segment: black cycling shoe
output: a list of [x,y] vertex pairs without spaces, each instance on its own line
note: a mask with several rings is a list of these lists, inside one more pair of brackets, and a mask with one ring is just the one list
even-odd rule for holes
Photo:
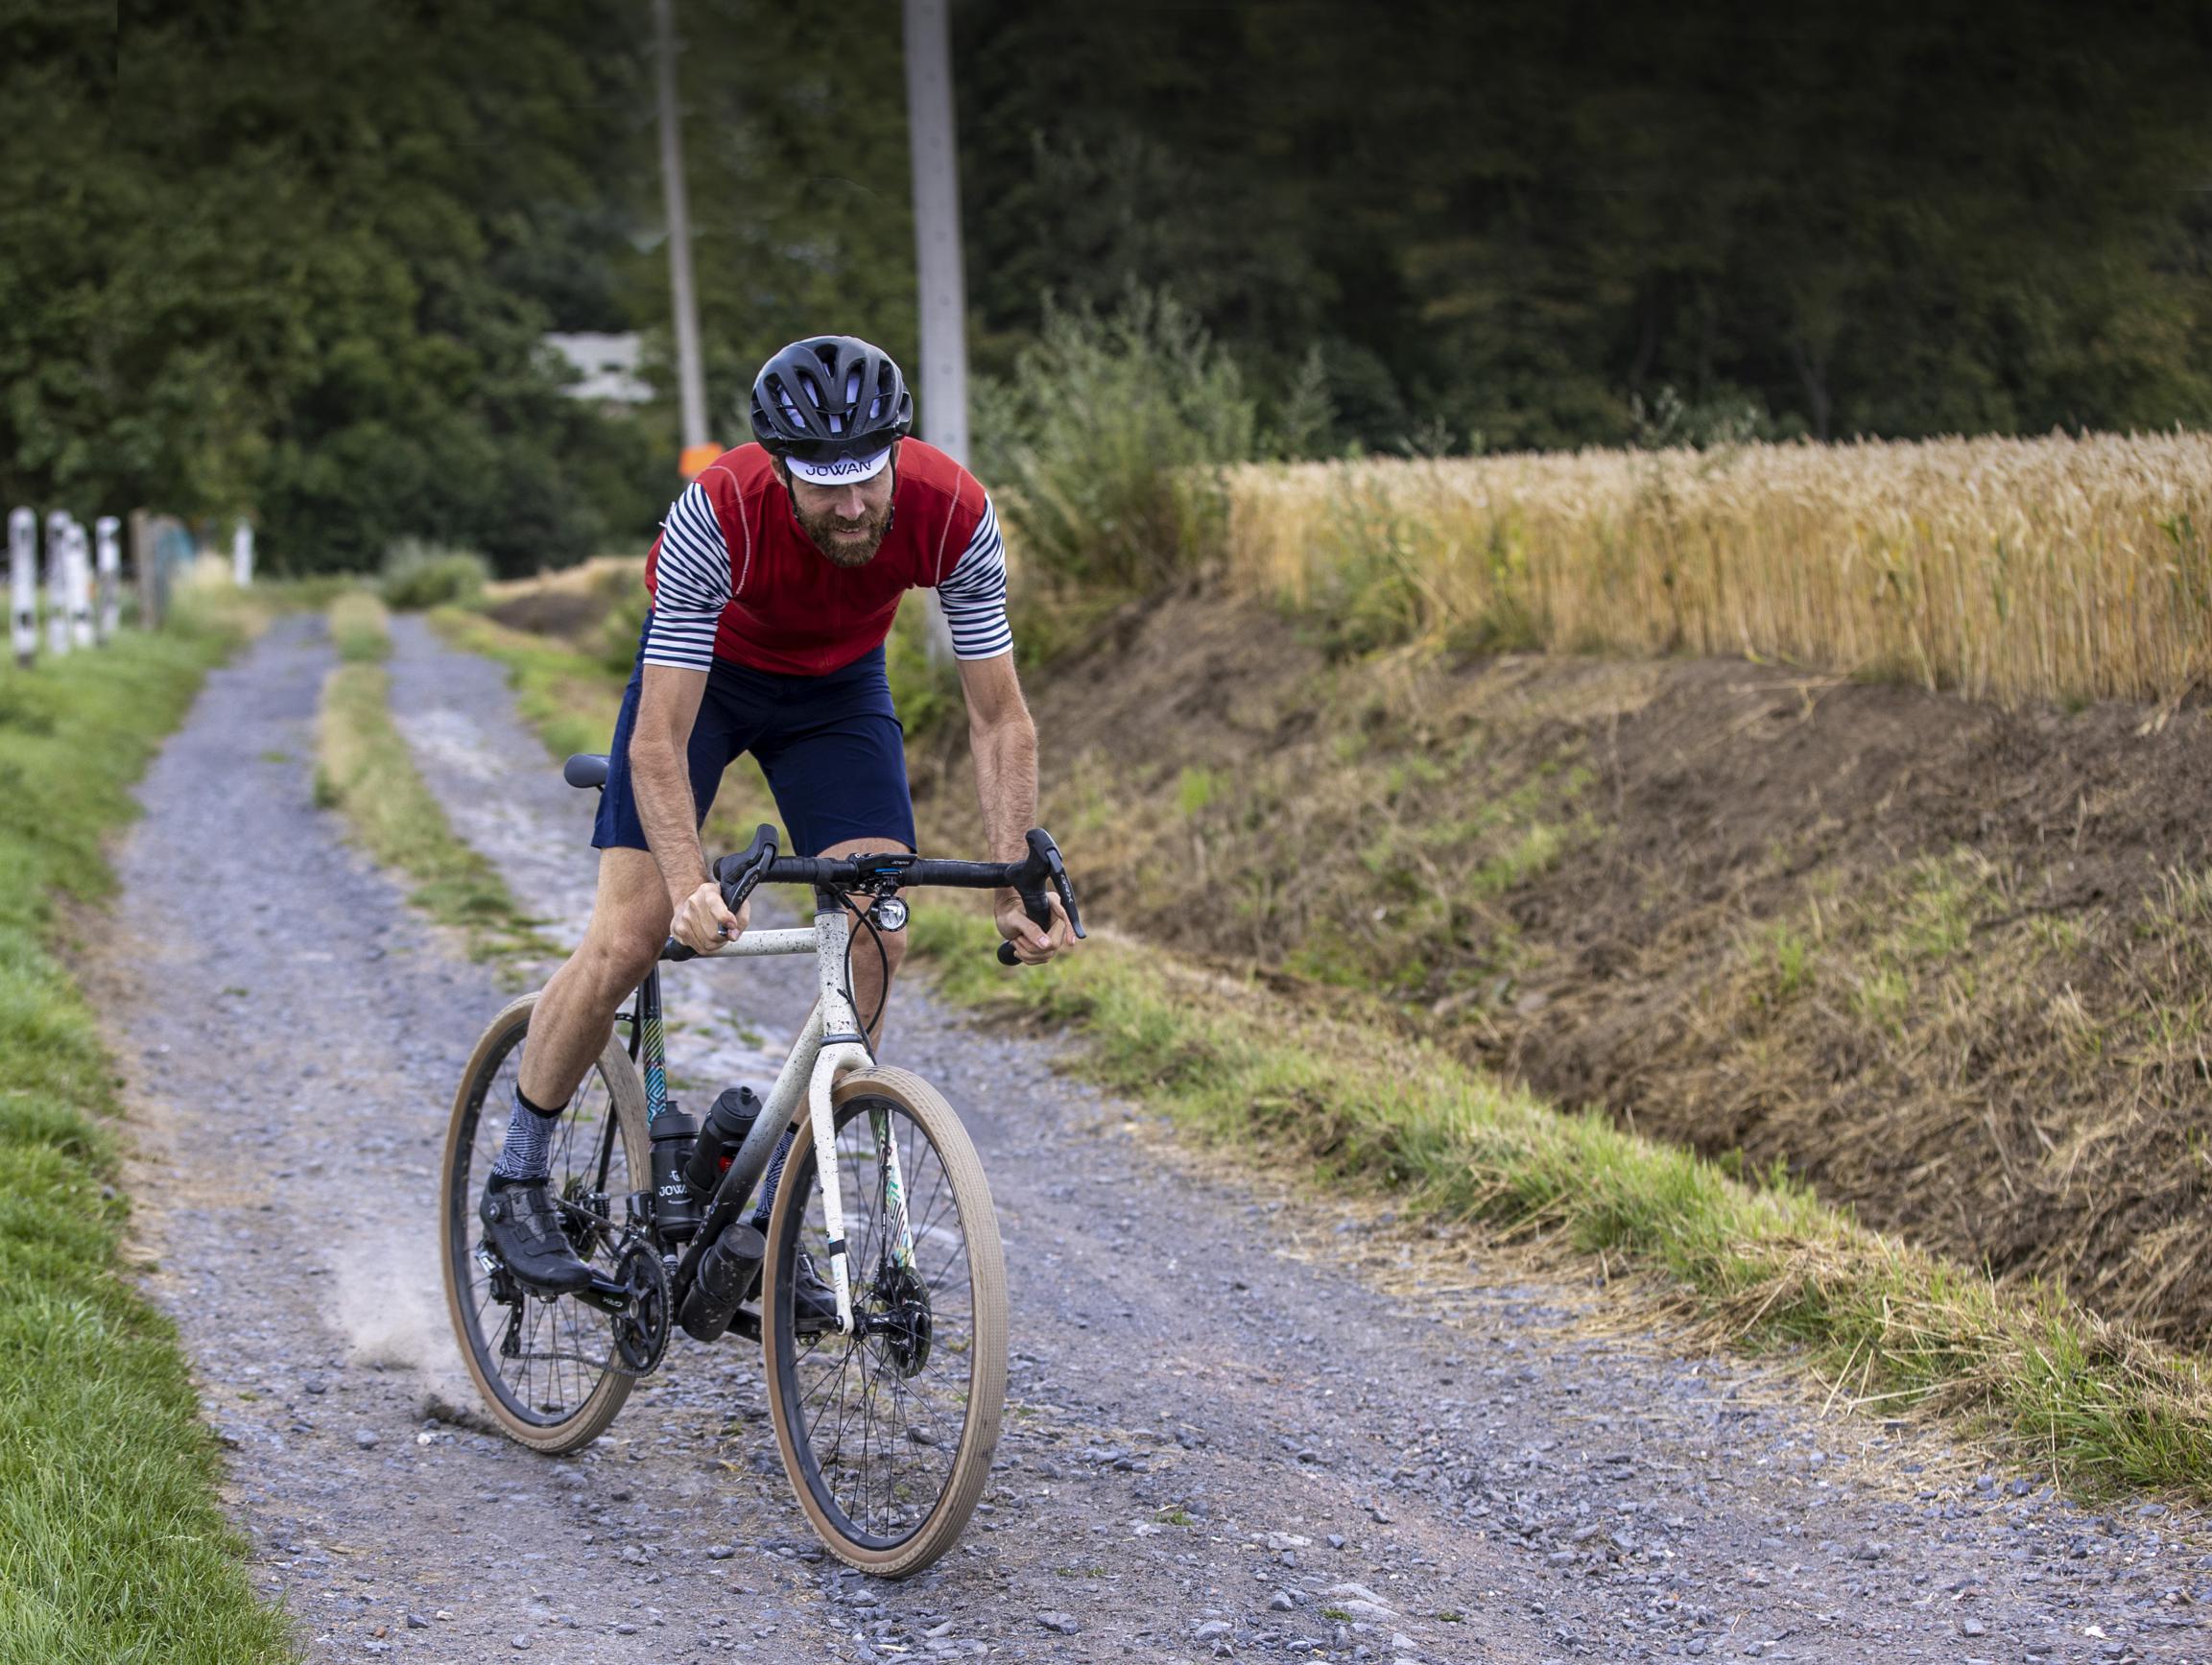
[[488,1182],[479,1211],[486,1227],[487,1242],[520,1283],[540,1294],[570,1294],[591,1286],[593,1273],[578,1256],[561,1225],[559,1210],[553,1198],[551,1179],[511,1180],[494,1175]]
[[794,1273],[794,1333],[800,1336],[818,1335],[838,1328],[838,1308],[834,1289],[823,1280],[808,1252],[799,1251]]

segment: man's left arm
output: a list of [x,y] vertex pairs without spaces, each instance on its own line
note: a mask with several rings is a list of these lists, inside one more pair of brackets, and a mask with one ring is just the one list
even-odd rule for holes
[[[958,666],[969,718],[969,734],[982,813],[990,860],[1011,862],[1027,856],[1026,833],[1035,822],[1037,803],[1037,744],[1035,726],[1020,690],[1011,652],[987,658],[960,660]],[[1053,919],[1049,932],[1031,920],[1014,891],[997,892],[993,904],[999,930],[1024,963],[1041,963],[1074,945],[1073,934],[1058,897],[1050,894]]]

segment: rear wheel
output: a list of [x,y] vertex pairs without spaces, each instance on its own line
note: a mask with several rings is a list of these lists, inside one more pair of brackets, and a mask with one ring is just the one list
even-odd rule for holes
[[[956,1114],[931,1085],[906,1071],[880,1068],[844,1077],[835,1093],[836,1149],[854,1309],[862,1334],[796,1335],[794,1289],[800,1254],[808,1255],[825,1284],[831,1276],[811,1121],[801,1121],[773,1206],[764,1276],[763,1333],[773,1426],[788,1475],[818,1535],[843,1561],[880,1577],[904,1578],[930,1565],[958,1540],[987,1481],[1004,1408],[1007,1324],[1004,1264],[995,1213],[979,1159]],[[915,1249],[912,1265],[901,1264],[887,1154],[895,1147]]]
[[[450,1314],[463,1359],[490,1415],[514,1439],[555,1455],[579,1448],[607,1429],[628,1396],[633,1376],[617,1349],[610,1316],[571,1295],[548,1298],[525,1291],[482,1249],[484,1229],[476,1208],[505,1133],[526,1031],[537,996],[515,1001],[493,1019],[475,1048],[457,1094],[448,1131],[440,1194],[443,1272]],[[628,1055],[611,1035],[598,1060],[554,1130],[551,1156],[555,1194],[585,1213],[619,1222],[624,1198],[646,1185],[651,1160],[643,1089]],[[569,1212],[564,1223],[581,1259],[609,1277],[624,1277],[620,1234]]]

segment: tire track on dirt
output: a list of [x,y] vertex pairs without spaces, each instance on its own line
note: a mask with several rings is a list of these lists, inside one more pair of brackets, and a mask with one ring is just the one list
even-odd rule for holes
[[[319,1658],[388,1650],[432,1660],[508,1656],[516,1643],[558,1659],[1207,1658],[1224,1654],[1418,1661],[1704,1656],[1834,1660],[2202,1658],[2192,1604],[2212,1599],[2197,1551],[2159,1515],[2089,1516],[2028,1483],[1977,1475],[1937,1440],[1861,1419],[1822,1420],[1743,1368],[1689,1359],[1578,1322],[1573,1293],[1453,1266],[1445,1288],[1407,1288],[1443,1250],[1208,1168],[1145,1117],[1053,1072],[1053,1044],[976,1032],[903,988],[886,1056],[939,1082],[976,1132],[1008,1237],[1013,1320],[1010,1413],[992,1489],[960,1551],[906,1585],[873,1586],[818,1558],[783,1487],[750,1347],[678,1343],[605,1439],[578,1458],[552,1462],[424,1413],[452,1366],[427,1238],[445,1099],[475,1033],[505,992],[406,912],[395,890],[341,847],[307,796],[305,726],[325,655],[310,625],[287,626],[221,675],[144,786],[147,816],[123,855],[124,896],[101,981],[154,1158],[136,1177],[144,1224],[165,1265],[155,1286],[181,1324],[232,1452],[232,1497],[271,1587],[298,1612]],[[515,721],[496,669],[443,649],[405,619],[395,632],[394,712],[453,819],[534,905],[566,916],[588,895],[587,811]],[[671,992],[692,1013],[717,989],[742,1010],[696,1039],[731,1052],[695,1070],[710,1093],[758,1033],[779,1040],[806,994],[784,963],[696,967]],[[348,1316],[330,1273],[371,1244],[373,1310]],[[373,1325],[416,1304],[436,1325]]]

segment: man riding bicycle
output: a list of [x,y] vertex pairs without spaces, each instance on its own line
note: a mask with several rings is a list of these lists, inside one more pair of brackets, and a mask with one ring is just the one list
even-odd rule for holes
[[[728,765],[750,750],[769,781],[793,853],[833,856],[916,847],[902,737],[885,676],[884,644],[905,591],[935,588],[954,640],[990,859],[1020,861],[1036,808],[1036,739],[1013,669],[1003,549],[990,501],[975,478],[945,453],[911,437],[913,398],[890,355],[855,337],[821,336],[793,343],[766,361],[754,382],[749,415],[755,441],[720,456],[676,500],[646,564],[652,604],[615,728],[593,844],[602,853],[593,911],[582,942],[545,987],[532,1016],[507,1133],[480,1207],[489,1244],[520,1280],[546,1293],[583,1289],[591,1278],[560,1226],[549,1181],[551,1130],[602,1048],[621,1003],[652,967],[669,936],[708,954],[745,931],[750,902],[732,916],[708,869],[698,832]],[[1049,930],[1033,923],[1013,891],[995,896],[997,927],[1023,963],[1041,963],[1073,943],[1068,919],[1056,897]],[[884,955],[853,958],[855,1008],[876,1015],[904,952],[904,932],[883,933]],[[765,1225],[782,1153],[762,1183],[754,1224]]]

